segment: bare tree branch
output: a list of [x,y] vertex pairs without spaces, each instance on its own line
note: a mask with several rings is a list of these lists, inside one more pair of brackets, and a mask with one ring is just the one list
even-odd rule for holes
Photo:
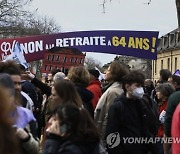
[[58,26],[53,18],[50,18],[46,16],[42,17],[38,16],[36,13],[36,11],[33,13],[26,10],[25,9],[24,7],[28,5],[33,1],[31,0],[2,0],[0,3],[0,37],[4,37],[2,38],[9,37],[15,37],[31,35],[46,34],[55,33],[60,31],[60,26]]
[[0,3],[0,26],[5,26],[14,22],[15,20],[24,16],[27,14],[31,13],[29,12],[24,10],[24,6],[28,5],[32,0],[2,0]]
[[98,62],[100,61],[93,59],[95,58],[90,57],[86,57],[85,61],[85,65],[87,68],[88,69],[92,69],[96,67],[99,68],[101,68],[101,64],[102,66],[101,62]]
[[148,0],[150,1],[143,3],[149,5],[150,5],[152,1],[153,0]]
[[[103,10],[102,14],[103,13],[106,13],[106,6],[108,2],[108,1],[111,2],[114,0],[103,0],[102,2],[103,3],[99,5],[102,6]],[[148,0],[148,2],[144,2],[144,4],[150,5],[152,1],[153,0]]]
[[[107,2],[107,0],[103,0],[103,3],[99,5],[103,7],[103,12],[101,13],[105,13],[105,5]],[[112,0],[110,0],[110,1],[111,1]]]

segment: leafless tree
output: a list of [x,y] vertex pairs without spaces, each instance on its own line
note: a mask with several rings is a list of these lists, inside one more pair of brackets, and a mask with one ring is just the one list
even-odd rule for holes
[[0,25],[2,26],[6,26],[10,24],[12,24],[16,21],[15,20],[19,19],[29,13],[31,12],[25,10],[24,7],[30,4],[32,0],[3,0],[1,1],[0,2]]
[[28,22],[28,26],[33,29],[38,29],[39,31],[39,33],[44,34],[58,33],[60,30],[60,26],[58,26],[58,25],[53,18],[51,18],[46,16],[40,17],[40,16],[37,18],[30,18]]
[[[1,1],[0,2],[0,38],[20,37],[34,35],[56,33],[60,31],[60,26],[57,25],[54,19],[46,16],[38,16],[35,9],[34,13],[27,10],[29,4],[30,5],[32,1],[33,0],[3,0]],[[41,72],[41,69],[42,61],[31,62],[31,66],[33,66],[37,68],[37,70],[36,74],[40,76]]]
[[92,69],[96,67],[101,70],[102,66],[101,62],[100,62],[97,60],[91,57],[86,57],[85,60],[85,65],[87,69]]
[[8,25],[9,26],[4,26],[0,27],[0,32],[1,36],[0,37],[6,38],[9,37],[20,37],[34,35],[46,34],[57,33],[60,31],[60,26],[58,26],[53,18],[50,18],[46,16],[42,17],[40,17],[40,16],[35,18],[35,14],[34,16],[27,16],[20,20],[18,20],[12,24]]
[[31,4],[32,0],[3,0],[1,1],[0,2],[0,38],[13,37],[17,37],[31,35],[48,34],[52,33],[56,33],[60,31],[60,26],[58,26],[53,18],[50,18],[46,16],[38,16],[36,12],[36,10],[33,12],[28,11],[27,7]]

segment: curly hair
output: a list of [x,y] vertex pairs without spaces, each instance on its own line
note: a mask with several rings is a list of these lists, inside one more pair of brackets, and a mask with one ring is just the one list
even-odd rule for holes
[[160,83],[156,88],[156,92],[159,92],[163,95],[168,98],[174,91],[175,93],[175,90],[171,84],[169,83]]
[[79,67],[71,67],[69,71],[68,72],[68,76],[67,74],[68,80],[69,78],[72,82],[77,83],[84,84],[82,85],[88,86],[89,84],[90,77],[89,73],[87,69],[81,66]]

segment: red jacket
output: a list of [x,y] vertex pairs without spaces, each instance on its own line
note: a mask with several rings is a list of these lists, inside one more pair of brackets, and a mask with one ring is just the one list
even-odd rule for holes
[[[158,131],[157,136],[159,137],[163,137],[164,135],[164,124],[161,124]],[[159,114],[160,112],[160,115],[163,110],[166,111],[167,106],[167,102],[169,100],[164,101],[163,103],[159,108]]]
[[92,102],[94,109],[95,109],[99,99],[100,98],[102,94],[101,89],[101,84],[99,80],[94,80],[93,82],[92,80],[87,88],[89,90],[93,93],[94,97],[93,96]]
[[[176,137],[176,139],[180,140],[180,103],[176,108],[175,112],[174,112],[172,120],[172,124],[171,131],[172,137]],[[179,143],[174,141],[173,143],[172,141],[172,153],[175,154],[180,154],[180,145]]]

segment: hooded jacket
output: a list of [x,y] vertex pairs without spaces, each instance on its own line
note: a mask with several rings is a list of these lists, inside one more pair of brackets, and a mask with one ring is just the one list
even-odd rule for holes
[[94,111],[93,106],[91,100],[92,102],[93,97],[93,93],[87,89],[86,90],[86,86],[83,86],[85,85],[79,83],[75,83],[76,90],[77,90],[82,100],[84,106],[89,112],[92,117],[94,116]]

